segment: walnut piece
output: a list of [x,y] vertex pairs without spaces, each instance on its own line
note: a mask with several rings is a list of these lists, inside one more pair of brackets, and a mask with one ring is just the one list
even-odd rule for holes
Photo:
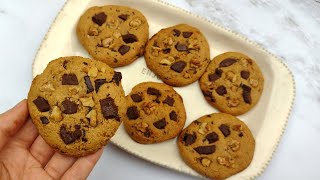
[[248,66],[248,62],[245,58],[241,58],[239,62],[240,62],[240,63],[243,67],[247,67]]
[[142,21],[140,19],[136,18],[134,19],[128,24],[132,27],[139,27],[137,26],[141,25]]
[[96,118],[97,115],[96,110],[91,110],[86,116],[89,120],[90,118],[90,125],[94,127],[98,126],[97,125],[97,116]]
[[232,81],[235,75],[232,71],[228,71],[226,74],[226,79],[230,81]]
[[242,131],[243,130],[243,126],[240,124],[236,125],[233,125],[232,128],[233,130],[238,131]]
[[229,99],[228,102],[228,106],[231,107],[236,107],[240,104],[240,100],[239,99],[231,98],[233,99]]
[[90,29],[89,27],[88,35],[91,36],[97,36],[99,33],[97,28],[93,27],[91,27]]
[[199,127],[198,131],[200,134],[204,134],[207,133],[208,130],[206,126],[207,126],[207,123],[201,123],[200,127]]
[[49,83],[42,85],[39,89],[41,90],[39,91],[45,92],[43,91],[53,92],[55,89],[51,83]]
[[110,47],[112,44],[113,40],[114,39],[110,37],[108,38],[107,38],[103,40],[102,41],[102,46],[106,48],[112,48]]
[[101,66],[99,69],[99,71],[104,72],[102,73],[106,72],[106,67],[105,66]]
[[191,76],[188,71],[186,71],[183,73],[183,77],[186,79],[192,78],[191,77]]
[[207,158],[202,158],[201,160],[201,164],[205,167],[209,167],[211,163],[211,162],[212,161]]
[[144,122],[139,122],[141,123],[135,123],[135,128],[139,131],[144,132],[142,133],[146,132],[146,129],[149,125],[148,124]]
[[151,49],[151,55],[157,57],[159,56],[159,52],[161,51],[161,48],[153,46]]
[[200,48],[200,46],[197,39],[188,39],[188,48],[190,49],[199,50]]
[[253,87],[257,87],[259,83],[258,82],[257,80],[250,78],[249,82],[251,86],[252,85]]
[[118,32],[114,32],[113,35],[115,38],[120,38],[121,37],[121,33],[117,31]]
[[168,57],[163,59],[160,61],[161,66],[162,65],[170,65],[175,62],[175,59],[171,56]]
[[193,67],[197,68],[201,66],[201,61],[198,59],[195,58],[190,61],[190,66]]
[[92,107],[96,106],[95,105],[94,101],[93,101],[92,97],[87,97],[89,98],[80,98],[80,100],[83,106]]
[[116,19],[111,18],[109,19],[108,19],[107,23],[108,21],[108,26],[112,29],[117,29],[119,25],[119,21]]
[[166,38],[165,38],[163,42],[165,46],[171,46],[173,43],[173,39],[170,37]]
[[155,112],[156,106],[154,103],[150,102],[144,102],[142,105],[142,110],[146,113],[144,114],[150,115],[154,110]]
[[91,67],[88,71],[88,75],[91,77],[96,77],[98,73],[98,71],[97,67]]
[[62,120],[62,114],[60,108],[57,106],[53,106],[53,108],[50,114],[50,118],[54,120],[56,122],[58,122]]
[[232,167],[230,168],[234,168],[235,166],[234,162],[235,163],[234,159],[230,156],[231,157],[223,156],[218,156],[217,158],[217,162],[221,165],[223,165],[229,168]]
[[240,148],[240,142],[236,140],[232,139],[231,140],[227,142],[228,148],[232,150],[234,152],[238,151]]

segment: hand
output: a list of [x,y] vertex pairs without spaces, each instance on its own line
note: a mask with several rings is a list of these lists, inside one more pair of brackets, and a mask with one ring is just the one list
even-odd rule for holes
[[77,158],[66,156],[54,151],[39,135],[36,128],[28,116],[27,100],[23,100],[13,108],[3,114],[0,114],[0,179],[54,179],[86,179],[103,152],[103,148],[94,154],[85,157]]

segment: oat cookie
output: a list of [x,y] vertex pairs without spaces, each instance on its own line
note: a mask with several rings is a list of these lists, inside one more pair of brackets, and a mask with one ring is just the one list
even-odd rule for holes
[[256,63],[252,59],[245,55],[237,52],[226,52],[214,58],[209,65],[200,80],[200,87],[204,95],[206,100],[214,107],[223,112],[234,115],[239,115],[244,113],[248,111],[256,105],[262,93],[264,85],[264,78],[260,69]]
[[124,6],[109,5],[100,7],[95,6],[90,8],[81,16],[77,26],[77,35],[79,40],[83,46],[94,59],[107,63],[110,67],[118,67],[127,65],[131,63],[139,57],[143,55],[145,45],[148,39],[149,33],[149,26],[147,21],[143,14],[137,10]]
[[190,26],[186,24],[180,24],[175,26],[164,29],[161,30],[150,39],[147,44],[145,54],[145,58],[147,66],[167,84],[173,86],[184,86],[192,83],[199,79],[204,72],[206,68],[210,61],[210,52],[208,43],[204,36],[197,28]]
[[42,74],[35,77],[32,83],[28,96],[28,106],[31,117],[40,134],[49,145],[62,153],[77,157],[86,155],[95,152],[107,143],[110,138],[114,135],[125,115],[126,109],[126,104],[124,92],[121,85],[121,73],[115,71],[104,63],[81,57],[71,56],[73,57],[62,57],[50,62]]
[[180,134],[177,142],[181,156],[186,163],[188,165],[199,173],[213,179],[224,179],[241,171],[248,167],[252,160],[255,147],[255,140],[250,130],[244,122],[231,115],[222,113],[215,113],[201,117],[193,122],[186,128]]
[[173,88],[163,83],[148,82],[137,84],[133,89],[130,94],[126,96],[127,102],[127,108],[126,117],[124,120],[124,125],[127,132],[132,139],[139,143],[146,144],[161,142],[175,137],[180,133],[185,123],[186,118],[186,114],[182,98]]

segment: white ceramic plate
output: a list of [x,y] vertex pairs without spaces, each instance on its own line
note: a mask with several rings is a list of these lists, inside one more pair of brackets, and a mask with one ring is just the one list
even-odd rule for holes
[[[265,88],[259,103],[249,112],[239,118],[246,122],[250,128],[256,140],[256,147],[254,157],[250,166],[242,172],[230,177],[230,179],[252,179],[261,174],[268,164],[271,159],[274,152],[284,131],[294,99],[295,93],[295,86],[293,76],[285,64],[278,58],[268,52],[257,44],[238,34],[186,11],[160,1],[154,0],[94,0],[88,1],[68,0],[61,11],[56,18],[40,47],[34,61],[33,70],[33,77],[41,73],[50,61],[59,57],[75,55],[90,57],[77,40],[75,29],[78,19],[87,8],[96,5],[116,4],[129,6],[139,10],[147,17],[150,27],[150,37],[161,29],[170,26],[180,23],[186,23],[199,28],[207,38],[210,46],[211,58],[221,53],[228,51],[237,51],[245,53],[254,59],[260,67],[265,77]],[[142,145],[134,142],[126,133],[122,125],[112,139],[114,144],[133,154],[157,164],[185,173],[196,176],[201,176],[186,165],[180,157],[176,144],[176,139],[170,140],[162,143],[150,145]],[[187,112],[187,117],[186,126],[191,122],[201,116],[218,111],[207,104],[204,99],[197,82],[188,86],[174,89],[182,95]],[[160,81],[146,66],[143,56],[128,66],[115,69],[123,74],[123,85],[126,95],[131,91],[132,87],[141,82],[148,81]]]

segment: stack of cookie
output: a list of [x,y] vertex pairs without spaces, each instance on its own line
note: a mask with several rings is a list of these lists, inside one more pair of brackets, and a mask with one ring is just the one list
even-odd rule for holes
[[[186,24],[180,24],[160,30],[148,40],[149,34],[149,26],[147,20],[142,13],[129,7],[109,5],[100,7],[93,7],[89,9],[81,16],[77,26],[77,35],[80,42],[94,60],[73,56],[60,58],[52,61],[43,72],[33,80],[28,97],[29,110],[33,121],[42,137],[51,147],[65,154],[77,157],[87,155],[96,151],[107,143],[123,121],[127,134],[137,143],[146,144],[159,143],[177,137],[177,144],[183,160],[192,168],[201,174],[213,179],[223,179],[239,172],[249,166],[254,154],[255,140],[250,130],[245,123],[234,116],[244,114],[257,104],[263,90],[264,78],[257,64],[250,58],[243,54],[235,52],[229,52],[219,55],[210,62],[210,49],[206,39],[199,29]],[[180,87],[188,85],[198,80],[205,99],[214,107],[222,112],[202,116],[183,129],[187,116],[183,102],[183,98],[174,90],[172,86]],[[111,69],[130,64],[143,54],[148,68],[153,71],[164,83],[144,82],[136,85],[126,97],[121,84],[122,74]]]

